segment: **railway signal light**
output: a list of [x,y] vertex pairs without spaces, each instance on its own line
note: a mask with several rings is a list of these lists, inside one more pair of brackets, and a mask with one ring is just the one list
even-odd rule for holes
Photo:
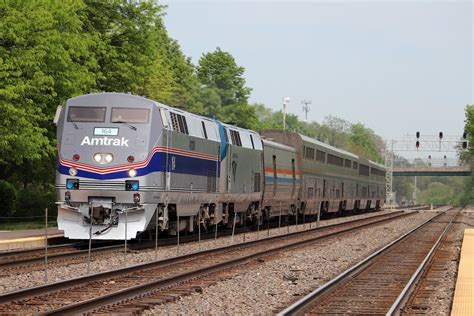
[[463,133],[463,137],[462,135],[463,139],[467,139],[467,133],[465,130]]
[[443,132],[439,132],[439,139],[441,140],[443,137]]
[[419,139],[420,137],[420,133],[418,130],[416,133],[416,138]]
[[467,141],[463,141],[462,146],[463,149],[467,149]]
[[416,144],[416,148],[419,149],[420,143],[417,139]]

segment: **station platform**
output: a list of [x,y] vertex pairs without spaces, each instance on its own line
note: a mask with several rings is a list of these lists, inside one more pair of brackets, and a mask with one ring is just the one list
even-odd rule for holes
[[[30,230],[6,231],[0,231],[0,251],[4,251],[22,249],[28,249],[42,247],[44,246],[45,238],[45,229],[32,229]],[[63,231],[58,229],[57,227],[48,228],[48,232],[47,237],[48,241],[55,239],[59,239],[64,237]]]
[[451,315],[453,316],[470,315],[470,316],[474,315],[474,229],[465,229],[462,245],[457,278]]

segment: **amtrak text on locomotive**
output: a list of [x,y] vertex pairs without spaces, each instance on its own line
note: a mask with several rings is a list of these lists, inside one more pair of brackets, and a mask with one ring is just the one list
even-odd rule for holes
[[129,139],[126,139],[123,137],[120,139],[104,137],[100,138],[90,138],[89,136],[85,136],[81,143],[81,146],[85,145],[98,146],[115,146],[126,147],[130,146],[128,145]]

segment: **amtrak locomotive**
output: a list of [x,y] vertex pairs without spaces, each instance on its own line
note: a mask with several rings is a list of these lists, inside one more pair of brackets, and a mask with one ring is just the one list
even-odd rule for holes
[[56,183],[58,202],[58,225],[69,239],[88,239],[91,231],[92,239],[131,239],[148,230],[157,229],[173,234],[179,231],[191,232],[199,225],[205,228],[214,225],[251,220],[255,221],[278,216],[305,216],[322,212],[339,212],[352,209],[381,208],[385,195],[385,170],[383,166],[299,134],[280,130],[271,130],[258,133],[186,112],[142,97],[118,93],[96,93],[69,99],[64,106],[58,108],[55,119],[58,141],[58,161]]

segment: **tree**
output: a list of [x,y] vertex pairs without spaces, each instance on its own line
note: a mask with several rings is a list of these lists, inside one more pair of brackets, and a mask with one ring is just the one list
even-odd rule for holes
[[142,95],[145,89],[145,80],[151,74],[156,74],[152,66],[161,66],[157,48],[161,34],[164,30],[161,17],[163,7],[149,1],[133,2],[124,0],[112,1],[102,1],[86,0],[85,12],[87,19],[84,25],[84,29],[94,40],[96,56],[100,67],[97,77],[97,89],[101,91],[127,92]]
[[318,135],[320,139],[332,146],[341,148],[345,148],[348,142],[348,138],[351,124],[347,121],[338,117],[332,116],[327,116],[324,120]]
[[244,68],[237,65],[232,55],[217,48],[216,51],[205,54],[200,58],[197,70],[197,77],[203,88],[216,93],[220,100],[220,102],[213,101],[211,107],[207,106],[206,101],[204,101],[204,114],[210,116],[215,116],[219,119],[225,122],[232,123],[244,128],[256,129],[258,121],[254,107],[248,105],[248,100],[251,89],[245,86],[244,72]]
[[34,1],[20,1],[10,0],[0,2],[0,162],[4,174],[13,177],[18,165],[28,163],[37,167],[54,156],[55,147],[52,120],[56,106],[62,103],[68,98],[90,90],[95,84],[96,61],[91,51],[93,42],[82,31],[82,22],[84,18],[82,14],[83,4],[80,0],[65,2],[42,0]]
[[467,136],[469,143],[468,151],[459,154],[463,161],[470,163],[471,169],[471,174],[468,180],[466,180],[466,185],[464,190],[464,194],[460,198],[460,204],[465,205],[474,203],[474,172],[473,168],[474,148],[474,105],[467,105],[465,112],[465,125],[464,129],[467,134]]
[[348,146],[349,150],[368,159],[378,162],[382,162],[383,160],[380,153],[382,149],[383,143],[382,139],[374,133],[371,129],[367,128],[361,123],[351,125],[350,129],[351,133],[349,138],[350,142]]
[[221,98],[222,107],[238,104],[247,104],[251,89],[245,86],[245,79],[243,78],[244,68],[237,65],[232,55],[217,48],[216,51],[205,54],[200,58],[197,73],[198,79],[204,86],[216,88]]

